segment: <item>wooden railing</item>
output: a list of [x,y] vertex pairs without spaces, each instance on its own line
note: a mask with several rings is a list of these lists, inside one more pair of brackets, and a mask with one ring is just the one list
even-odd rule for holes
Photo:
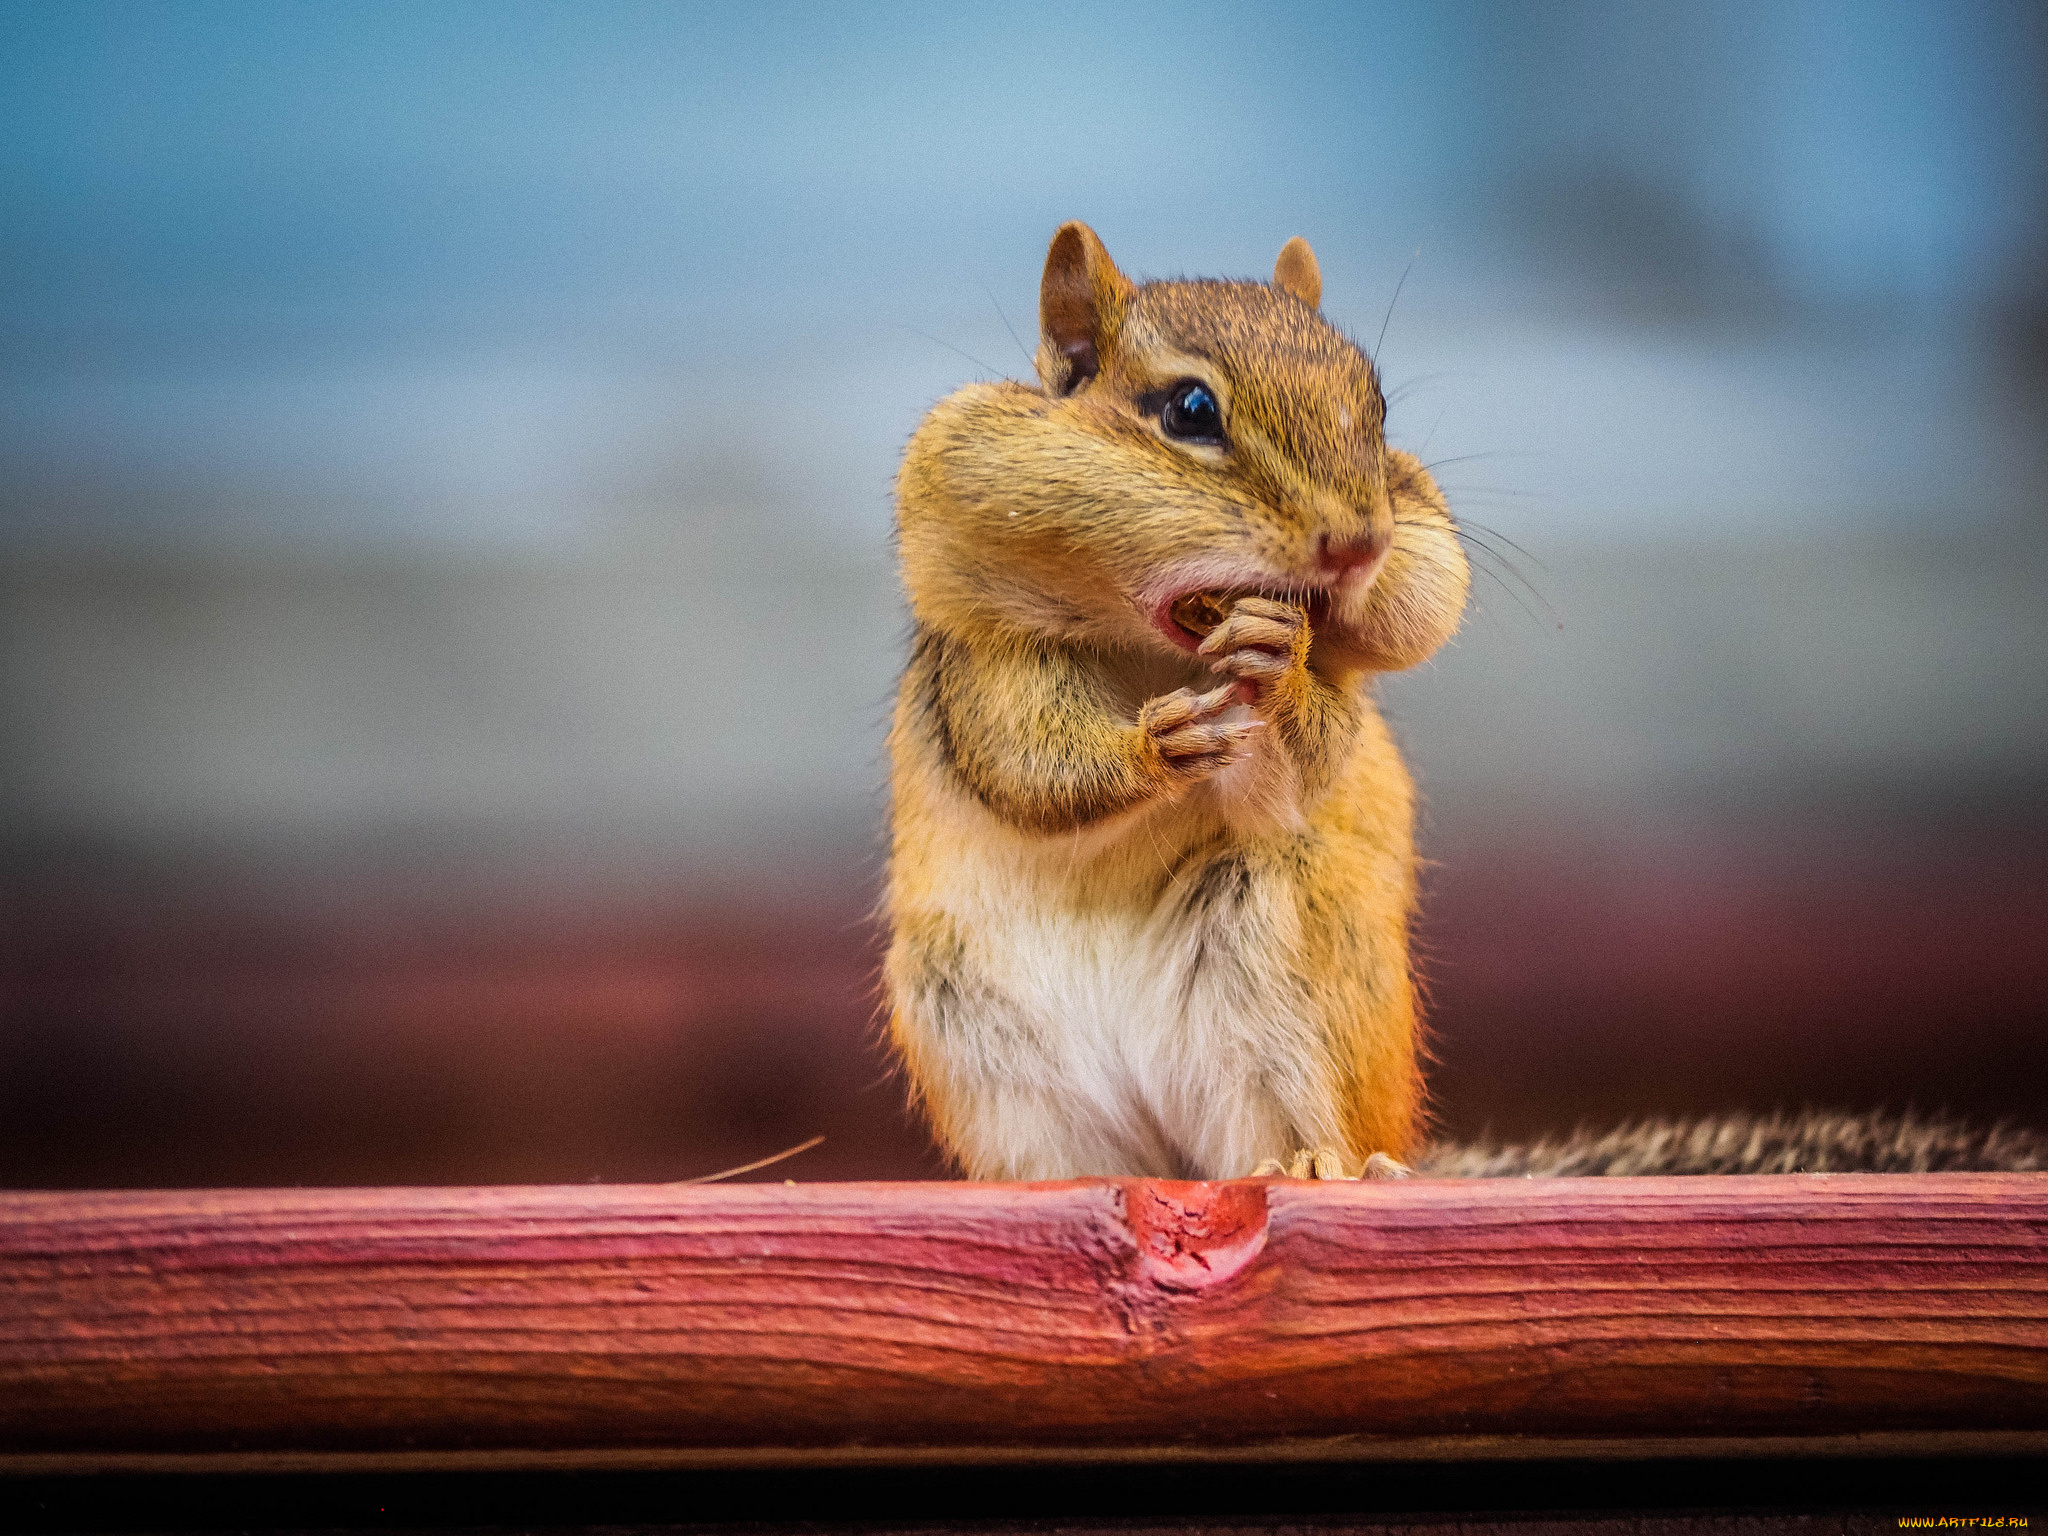
[[1231,1456],[1422,1457],[2048,1450],[2048,1174],[1365,1183],[850,1184],[0,1194],[0,1470],[599,1466]]

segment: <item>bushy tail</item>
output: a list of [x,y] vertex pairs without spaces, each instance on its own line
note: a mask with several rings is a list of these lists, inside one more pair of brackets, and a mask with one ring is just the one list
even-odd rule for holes
[[1980,1127],[1947,1117],[1885,1112],[1854,1114],[1807,1110],[1794,1114],[1734,1115],[1694,1120],[1645,1119],[1602,1132],[1580,1129],[1561,1139],[1547,1138],[1525,1144],[1436,1142],[1411,1161],[1416,1177],[1467,1178],[1868,1172],[1895,1173],[1986,1171],[2019,1172],[2048,1171],[2048,1134],[2000,1123]]

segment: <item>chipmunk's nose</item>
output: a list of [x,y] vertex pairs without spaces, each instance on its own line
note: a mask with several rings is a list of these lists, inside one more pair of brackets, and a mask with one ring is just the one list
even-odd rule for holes
[[1334,542],[1327,532],[1319,536],[1317,556],[1318,567],[1340,579],[1352,569],[1377,562],[1385,552],[1388,541],[1369,532],[1349,539]]

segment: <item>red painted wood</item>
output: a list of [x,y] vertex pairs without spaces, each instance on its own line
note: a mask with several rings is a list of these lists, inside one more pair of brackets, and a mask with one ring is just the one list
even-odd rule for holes
[[894,1447],[1224,1448],[1323,1437],[1770,1437],[1913,1431],[2048,1431],[2048,1175],[1942,1175],[1345,1184],[1156,1182],[21,1193],[0,1196],[0,1451],[44,1453]]

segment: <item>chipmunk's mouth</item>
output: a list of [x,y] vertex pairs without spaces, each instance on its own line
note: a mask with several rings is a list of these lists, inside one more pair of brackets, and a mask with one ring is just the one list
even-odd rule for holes
[[1176,646],[1193,653],[1207,635],[1222,623],[1240,597],[1259,596],[1303,608],[1312,627],[1321,625],[1328,616],[1333,591],[1324,587],[1307,588],[1272,585],[1200,587],[1169,594],[1158,603],[1153,614],[1154,625]]

